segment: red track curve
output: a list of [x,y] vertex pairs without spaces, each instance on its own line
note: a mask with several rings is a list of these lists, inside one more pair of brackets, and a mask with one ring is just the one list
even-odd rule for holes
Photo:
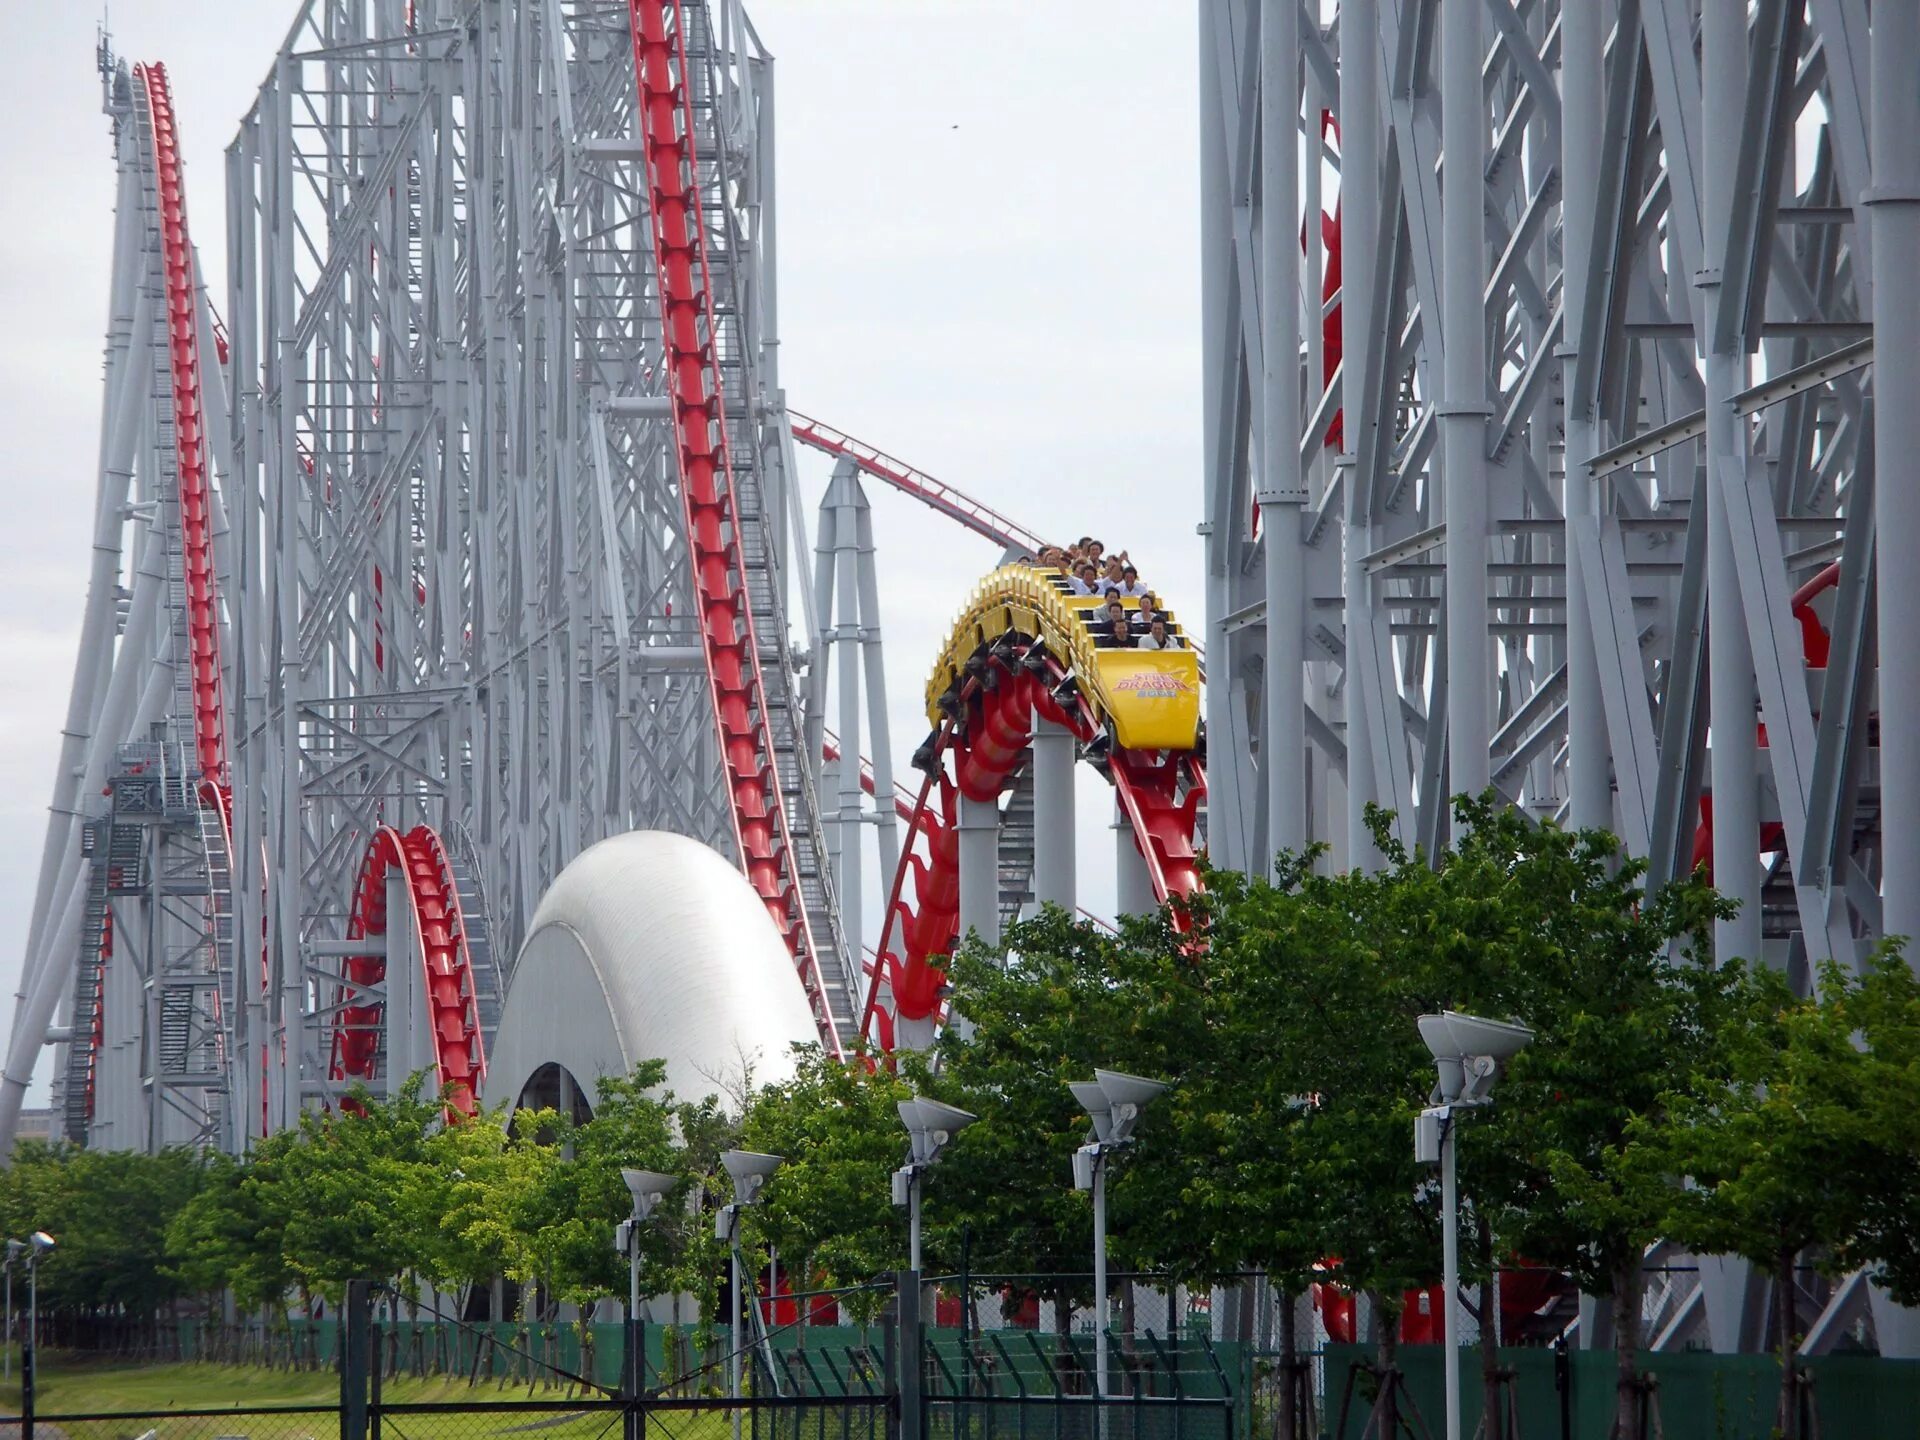
[[702,222],[691,101],[684,80],[688,69],[683,0],[630,0],[629,11],[650,220],[682,501],[696,602],[738,851],[745,873],[785,941],[813,1009],[821,1043],[829,1053],[841,1053],[801,892],[779,779],[737,522],[738,511],[726,433],[705,227]]
[[[386,884],[389,873],[398,868],[406,884],[424,976],[426,998],[441,1083],[449,1088],[448,1109],[463,1116],[474,1114],[485,1062],[466,934],[455,884],[440,836],[423,824],[405,833],[381,826],[367,850],[355,891],[347,939],[385,939],[391,923]],[[335,1027],[330,1075],[335,1079],[374,1080],[379,1052],[383,1002],[364,1000],[343,1006]],[[345,962],[347,977],[358,986],[378,985],[386,978],[386,955],[378,953],[349,957]]]
[[[950,953],[958,937],[958,796],[995,800],[1019,764],[1036,716],[1067,728],[1082,746],[1096,746],[1108,738],[1084,700],[1073,694],[1063,703],[1055,693],[1065,671],[1044,649],[1024,639],[983,649],[949,719],[938,732],[888,899],[886,918],[863,1011],[862,1036],[885,1051],[895,1044],[894,1019],[923,1020],[937,1016],[945,976],[937,961]],[[1202,887],[1193,842],[1197,814],[1206,792],[1203,766],[1194,752],[1138,753],[1114,747],[1095,763],[1110,779],[1148,869],[1157,900],[1194,894]],[[892,1014],[880,1003],[883,980],[892,993]]]

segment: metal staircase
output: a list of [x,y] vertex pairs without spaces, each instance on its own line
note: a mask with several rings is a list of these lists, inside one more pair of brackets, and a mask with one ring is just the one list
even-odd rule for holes
[[701,195],[714,323],[712,350],[720,376],[739,545],[745,572],[765,714],[792,853],[791,864],[811,933],[830,1015],[844,1044],[858,1028],[859,972],[848,955],[839,916],[821,811],[806,745],[785,606],[785,584],[775,543],[783,517],[769,512],[767,468],[780,463],[781,445],[763,443],[761,418],[766,399],[754,370],[753,337],[736,260],[745,250],[739,217],[731,202],[730,155],[719,105],[718,56],[706,6],[687,6],[687,86],[698,165],[695,180]]
[[1000,824],[998,854],[998,890],[1001,932],[1028,912],[1035,899],[1034,883],[1035,838],[1033,753],[1030,746],[1023,755],[1005,793]]

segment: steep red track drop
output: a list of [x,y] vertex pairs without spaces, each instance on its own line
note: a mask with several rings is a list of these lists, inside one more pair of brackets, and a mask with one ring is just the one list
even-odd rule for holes
[[[392,922],[387,901],[387,876],[397,868],[407,887],[424,973],[425,996],[432,1027],[432,1043],[442,1084],[451,1087],[450,1110],[471,1116],[485,1067],[479,1019],[471,978],[471,963],[456,889],[443,845],[433,828],[418,826],[404,834],[386,826],[377,831],[363,862],[348,928],[348,939],[384,939]],[[334,1079],[373,1079],[380,1046],[381,1004],[363,1000],[343,1007],[334,1034],[331,1074]],[[387,976],[383,954],[348,957],[345,966],[349,979],[359,985],[379,985]]]
[[684,7],[680,0],[630,0],[630,20],[656,274],[666,353],[666,372],[678,454],[678,469],[695,598],[736,837],[743,868],[787,945],[815,1014],[822,1044],[833,1054],[840,1050],[800,889],[776,765],[740,538],[718,360],[713,344],[715,321],[688,90]]
[[194,255],[188,230],[178,136],[164,64],[136,66],[135,80],[145,86],[151,118],[161,241],[185,587],[191,655],[195,748],[204,779],[218,794],[223,808],[230,803],[218,605],[212,538],[211,477],[203,408],[196,314]]

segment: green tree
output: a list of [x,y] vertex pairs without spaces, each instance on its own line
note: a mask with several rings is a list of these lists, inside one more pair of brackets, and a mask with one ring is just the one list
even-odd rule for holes
[[169,1264],[187,1291],[211,1298],[230,1289],[238,1307],[249,1311],[280,1302],[298,1282],[286,1256],[284,1194],[271,1181],[278,1156],[293,1139],[294,1131],[261,1142],[244,1162],[221,1156],[210,1157],[204,1184],[170,1221],[164,1241]]
[[[741,1124],[743,1147],[788,1157],[757,1216],[761,1234],[782,1254],[797,1277],[796,1290],[860,1285],[906,1262],[905,1214],[890,1203],[890,1175],[903,1158],[907,1139],[896,1106],[914,1092],[912,1084],[884,1066],[869,1066],[861,1056],[843,1061],[826,1056],[817,1046],[802,1047],[793,1079],[756,1091]],[[878,1309],[879,1295],[868,1306],[849,1296],[851,1309],[863,1317]]]
[[1902,954],[1903,942],[1894,941],[1880,947],[1871,957],[1843,1002],[1867,1056],[1859,1097],[1862,1129],[1873,1138],[1872,1158],[1863,1177],[1862,1211],[1853,1234],[1839,1244],[1837,1259],[1848,1266],[1873,1266],[1877,1279],[1900,1304],[1920,1306],[1920,983]]
[[1809,1247],[1842,1244],[1858,1231],[1875,1162],[1876,1138],[1867,1124],[1865,1098],[1874,1059],[1853,1044],[1855,981],[1832,963],[1822,971],[1819,995],[1799,998],[1779,972],[1756,970],[1749,994],[1753,1012],[1724,1035],[1731,1064],[1726,1085],[1674,1095],[1665,1125],[1639,1123],[1634,1129],[1673,1186],[1666,1228],[1670,1237],[1700,1254],[1734,1254],[1774,1273],[1774,1331],[1783,1369],[1779,1429],[1790,1440],[1799,1434],[1798,1377],[1793,1358],[1798,1328],[1794,1307],[1796,1258]]
[[[1088,1122],[1067,1088],[1067,1081],[1089,1078],[1095,1066],[1162,1074],[1164,1053],[1156,1044],[1151,1012],[1141,1006],[1141,972],[1157,970],[1174,947],[1163,939],[1141,944],[1155,930],[1170,931],[1166,916],[1130,924],[1123,939],[1052,909],[1009,928],[1000,948],[966,945],[949,968],[957,1016],[936,1044],[936,1096],[981,1116],[980,1122],[961,1131],[929,1179],[923,1237],[929,1268],[957,1266],[963,1225],[970,1238],[970,1263],[974,1272],[1034,1277],[1034,1289],[1056,1303],[1057,1322],[1064,1330],[1069,1305],[1090,1295],[1091,1213],[1087,1196],[1071,1190],[1071,1156],[1086,1137]],[[1115,1253],[1125,1264],[1137,1233],[1116,1190],[1113,1207]],[[1150,1107],[1140,1131],[1141,1154],[1159,1143],[1160,1112]]]
[[1630,1424],[1636,1393],[1644,1248],[1664,1233],[1673,1199],[1657,1159],[1678,1097],[1723,1090],[1732,1071],[1729,1038],[1752,1009],[1743,965],[1715,966],[1709,946],[1711,925],[1730,905],[1696,876],[1645,893],[1645,862],[1622,855],[1617,838],[1603,831],[1568,832],[1495,807],[1490,796],[1455,803],[1465,859],[1504,879],[1490,903],[1523,942],[1501,947],[1471,970],[1459,962],[1461,1007],[1517,1017],[1535,1030],[1534,1042],[1515,1059],[1489,1110],[1462,1128],[1462,1160],[1495,1232],[1511,1250],[1570,1275],[1584,1291],[1612,1297],[1619,1418]]
[[172,1148],[153,1155],[121,1151],[88,1151],[57,1144],[23,1143],[16,1150],[13,1166],[0,1174],[0,1216],[9,1235],[22,1236],[41,1229],[55,1236],[59,1247],[40,1269],[39,1292],[43,1311],[144,1317],[187,1292],[169,1260],[166,1244],[168,1228],[206,1182],[207,1165],[196,1152]]

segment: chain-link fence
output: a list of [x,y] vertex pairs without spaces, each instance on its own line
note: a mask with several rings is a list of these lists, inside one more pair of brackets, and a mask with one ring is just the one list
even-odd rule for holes
[[164,1411],[42,1414],[30,1420],[22,1418],[0,1420],[0,1437],[23,1440],[336,1440],[341,1434],[340,1407],[332,1405],[246,1409],[169,1409]]
[[[523,1435],[545,1440],[888,1440],[888,1406],[884,1400],[625,1401],[608,1399],[560,1401],[479,1397],[445,1402],[370,1402],[362,1412],[345,1405],[38,1415],[31,1424],[31,1440],[497,1440],[501,1436]],[[0,1435],[28,1440],[27,1421],[0,1421]]]
[[928,1399],[926,1410],[926,1440],[1232,1440],[1234,1429],[1231,1403],[1223,1399],[1206,1400],[1135,1397],[1100,1401],[1089,1395],[1052,1397],[966,1396]]

